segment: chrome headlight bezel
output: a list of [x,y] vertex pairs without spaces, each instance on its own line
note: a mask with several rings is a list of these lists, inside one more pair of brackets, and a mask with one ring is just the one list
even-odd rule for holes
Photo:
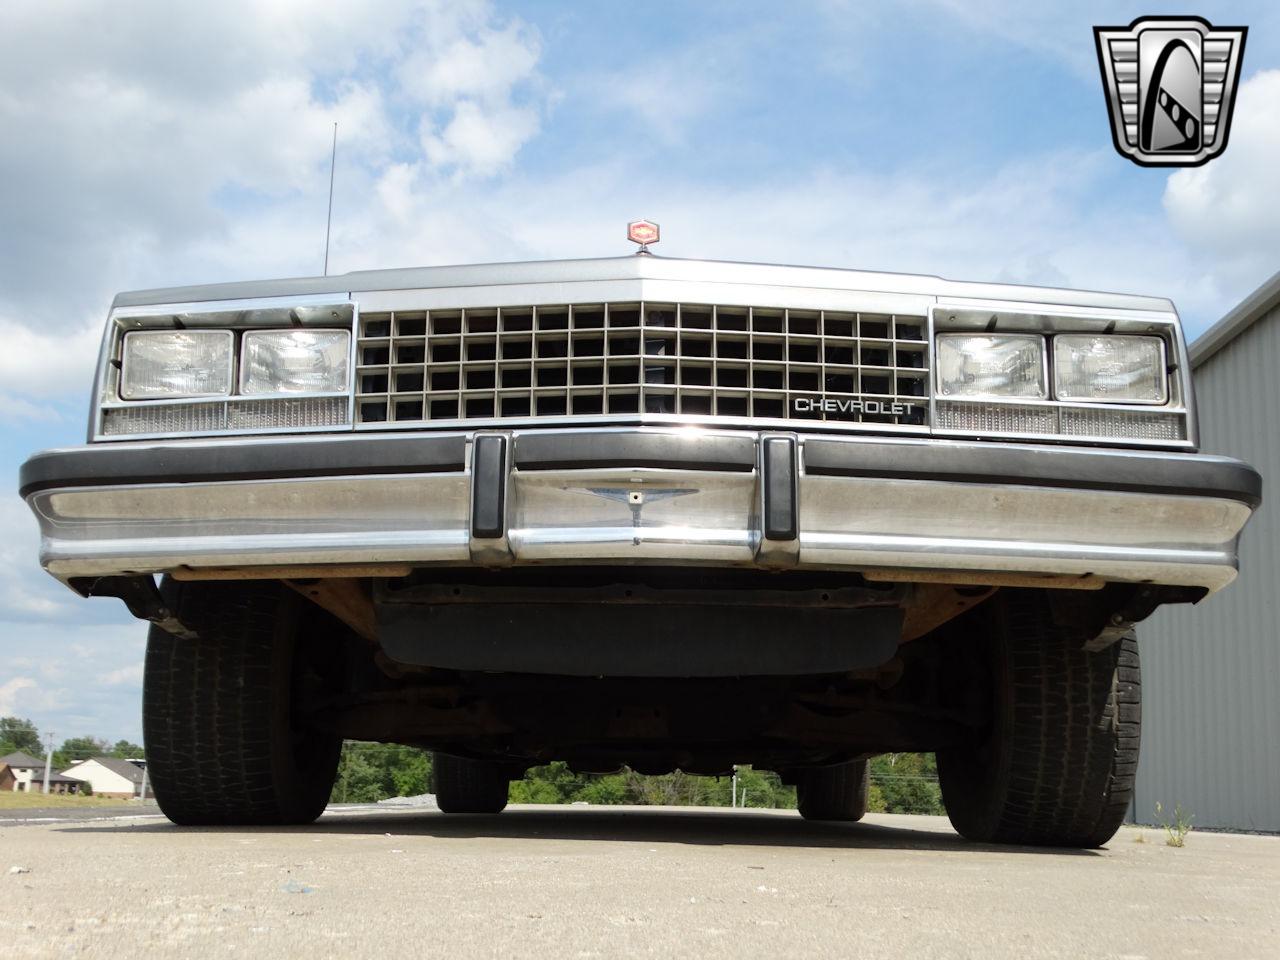
[[[109,315],[99,355],[89,433],[89,442],[207,436],[290,434],[350,430],[353,420],[354,328],[358,320],[358,305],[352,299],[299,296],[249,300],[230,300],[114,307]],[[230,388],[224,393],[136,400],[121,393],[124,344],[128,337],[188,332],[215,333],[227,342],[232,355]],[[240,390],[241,341],[246,332],[332,330],[347,335],[346,381],[340,390],[243,394]]]
[[[1044,339],[1050,389],[1044,400],[994,395],[975,397],[943,395],[936,382],[930,405],[931,433],[943,437],[969,437],[1098,445],[1197,449],[1199,440],[1189,356],[1177,313],[1173,310],[1111,308],[1103,306],[1065,306],[970,299],[950,303],[942,299],[930,312],[930,329],[937,371],[945,365],[938,360],[938,339],[954,334],[1022,334]],[[1107,398],[1076,399],[1074,392],[1061,390],[1053,364],[1055,338],[1076,335],[1095,337],[1136,336],[1160,340],[1164,363],[1164,389],[1162,402]]]

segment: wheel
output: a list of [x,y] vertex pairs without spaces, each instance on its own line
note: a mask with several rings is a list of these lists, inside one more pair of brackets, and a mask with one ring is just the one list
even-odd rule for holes
[[1040,591],[1006,591],[979,607],[970,623],[983,636],[953,638],[961,655],[969,642],[971,655],[982,656],[991,718],[985,729],[965,743],[936,753],[942,798],[952,824],[961,835],[974,841],[1089,848],[1103,845],[1115,834],[1131,801],[1139,749],[1141,687],[1137,641],[1131,636],[1099,652],[1086,652],[1053,623],[1047,595]]
[[493,814],[501,812],[507,806],[510,776],[509,768],[499,763],[467,759],[436,752],[432,758],[432,772],[436,802],[443,813],[470,813]]
[[806,820],[840,821],[855,822],[862,819],[867,810],[869,779],[869,763],[861,760],[807,770],[797,780],[797,796],[799,812]]
[[[296,707],[299,691],[334,681],[323,676],[339,666],[333,643],[342,639],[336,624],[284,586],[273,582],[177,582],[166,580],[161,587],[166,603],[199,639],[182,640],[153,625],[148,636],[143,693],[143,722],[150,784],[162,813],[182,825],[297,824],[314,821],[326,807],[334,781],[341,747],[339,736],[310,729],[299,719]],[[297,643],[305,629],[306,644]]]

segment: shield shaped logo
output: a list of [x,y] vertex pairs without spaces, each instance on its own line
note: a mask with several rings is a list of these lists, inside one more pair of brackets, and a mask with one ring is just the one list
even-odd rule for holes
[[660,235],[660,229],[657,223],[646,220],[639,220],[628,223],[628,239],[644,247],[650,244],[658,242]]
[[1247,27],[1216,27],[1198,17],[1147,17],[1135,20],[1127,27],[1094,27],[1094,32],[1102,78],[1112,125],[1114,146],[1120,154],[1143,166],[1198,166],[1219,155],[1226,147]]

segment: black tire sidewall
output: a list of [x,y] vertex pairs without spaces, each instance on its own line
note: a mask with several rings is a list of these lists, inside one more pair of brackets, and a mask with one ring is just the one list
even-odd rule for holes
[[180,639],[153,625],[149,633],[143,696],[143,721],[154,793],[163,812],[174,822],[190,825],[249,824],[295,824],[311,822],[326,808],[334,780],[342,744],[341,737],[301,727],[295,712],[299,645],[316,638],[300,636],[303,600],[283,585],[260,582],[175,581],[167,577],[161,583],[161,596],[181,622],[196,633],[196,639]]

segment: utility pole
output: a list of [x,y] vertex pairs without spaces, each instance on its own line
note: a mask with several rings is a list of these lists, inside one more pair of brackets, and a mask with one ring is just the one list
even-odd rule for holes
[[731,804],[732,808],[737,808],[738,804],[738,767],[734,764],[731,782]]
[[140,789],[139,799],[141,802],[145,802],[148,783],[147,766],[145,760],[142,769],[142,779]]
[[54,733],[48,731],[47,735],[47,747],[44,776],[43,793],[47,795],[49,792],[49,782],[51,771]]
[[336,140],[338,124],[334,121],[331,160],[331,175],[329,189],[328,210],[326,224],[324,263],[324,276],[328,275],[329,248],[330,244],[330,232],[333,202],[334,182],[334,175],[336,164]]

